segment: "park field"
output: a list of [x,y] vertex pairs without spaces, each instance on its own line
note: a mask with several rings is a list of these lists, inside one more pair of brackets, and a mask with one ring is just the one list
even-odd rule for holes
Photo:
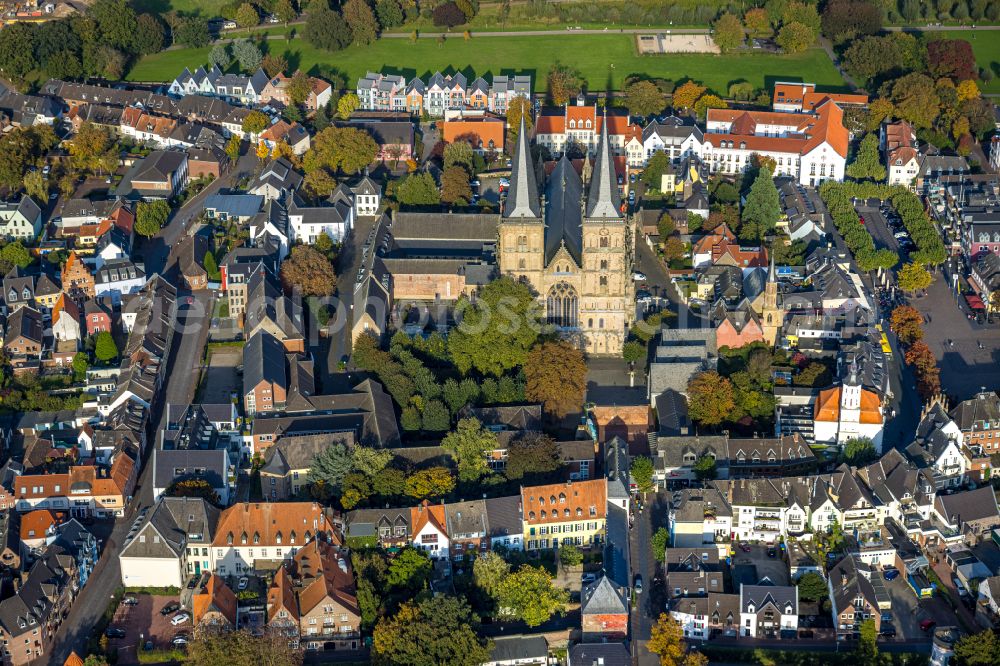
[[970,29],[961,32],[961,37],[955,32],[948,32],[928,33],[928,38],[947,39],[961,39],[971,44],[979,67],[991,71],[994,78],[988,83],[980,83],[981,89],[987,93],[1000,94],[1000,33],[993,31],[978,31]]
[[[552,35],[501,37],[474,36],[467,41],[459,34],[441,43],[431,38],[417,40],[384,38],[369,46],[354,46],[335,54],[318,50],[301,38],[273,39],[264,42],[271,53],[283,53],[291,68],[309,71],[318,66],[338,71],[351,84],[368,71],[379,71],[426,77],[437,70],[444,72],[461,70],[470,77],[507,73],[532,74],[536,91],[543,92],[545,74],[553,62],[572,64],[586,78],[589,91],[620,90],[624,79],[633,73],[677,81],[692,79],[724,94],[732,82],[746,81],[757,87],[769,87],[775,80],[810,81],[829,91],[844,90],[845,83],[822,49],[812,49],[800,54],[780,55],[753,53],[725,55],[699,54],[637,55],[633,35]],[[193,67],[206,64],[209,48],[196,49],[174,49],[147,56],[140,60],[127,76],[130,81],[156,82],[171,81],[185,66]]]

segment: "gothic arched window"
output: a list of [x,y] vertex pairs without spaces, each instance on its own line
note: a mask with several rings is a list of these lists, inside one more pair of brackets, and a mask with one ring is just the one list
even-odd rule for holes
[[575,328],[578,324],[578,297],[574,287],[564,282],[560,282],[553,286],[548,293],[546,304],[547,319],[549,323],[565,328]]

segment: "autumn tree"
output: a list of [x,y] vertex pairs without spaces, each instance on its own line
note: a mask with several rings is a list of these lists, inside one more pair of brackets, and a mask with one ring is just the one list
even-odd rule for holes
[[743,46],[746,34],[745,29],[739,18],[728,12],[723,14],[717,19],[713,25],[712,39],[723,53],[729,52]]
[[940,39],[927,42],[927,64],[929,73],[936,78],[947,77],[957,81],[976,79],[978,70],[971,43],[964,39]]
[[243,121],[241,128],[243,133],[254,137],[264,131],[269,125],[269,118],[262,112],[257,110],[253,110],[246,115]]
[[287,88],[288,98],[293,105],[300,106],[307,100],[309,95],[312,90],[312,79],[305,73],[300,70],[295,73],[290,80]]
[[73,164],[80,169],[93,172],[106,171],[113,171],[117,166],[118,157],[116,144],[104,128],[88,121],[83,123],[69,144],[69,151]]
[[909,346],[923,338],[923,317],[920,312],[911,306],[903,305],[893,309],[890,320],[890,325],[892,330],[897,336],[900,342],[905,346]]
[[629,85],[625,90],[625,104],[631,115],[644,117],[660,113],[667,105],[666,95],[653,83],[649,81],[638,81]]
[[193,666],[245,666],[249,664],[258,664],[270,666],[301,666],[303,658],[302,651],[290,647],[287,635],[277,632],[266,631],[259,636],[245,630],[235,631],[214,631],[210,627],[196,633],[187,643],[184,663]]
[[672,98],[674,107],[680,109],[693,109],[696,102],[705,92],[707,88],[689,80],[679,87],[673,93]]
[[898,78],[892,83],[890,97],[896,116],[909,121],[918,128],[928,128],[932,126],[939,113],[940,100],[936,91],[933,80],[923,74],[914,72]]
[[478,419],[472,417],[459,420],[455,430],[449,433],[441,442],[441,446],[456,460],[457,464],[459,479],[466,482],[473,482],[489,474],[489,467],[487,463],[487,453],[498,448],[499,444],[495,433],[483,427]]
[[244,2],[238,9],[236,13],[235,20],[238,26],[242,28],[251,28],[257,26],[260,21],[260,17],[256,8],[250,2]]
[[467,205],[471,200],[472,194],[468,172],[463,168],[459,166],[454,166],[446,169],[442,174],[441,179],[441,201],[448,204],[457,205]]
[[269,53],[263,57],[261,65],[268,77],[272,78],[285,71],[288,67],[288,63],[285,57],[281,54],[275,54]]
[[137,207],[135,226],[135,230],[139,233],[148,238],[159,232],[169,217],[170,213],[170,205],[164,200],[160,199],[149,202],[140,202]]
[[659,666],[705,666],[708,662],[704,656],[695,652],[688,652],[683,637],[683,631],[680,624],[667,613],[662,613],[651,629],[650,638],[646,646],[649,651],[659,656]]
[[882,29],[882,10],[873,3],[862,0],[834,0],[827,3],[822,13],[821,20],[822,33],[838,44],[865,35],[874,35]]
[[567,104],[581,92],[583,81],[581,74],[576,70],[566,65],[556,62],[550,68],[547,75],[547,89],[550,102],[555,105],[560,106]]
[[920,291],[928,288],[933,281],[933,277],[929,271],[922,265],[915,263],[907,263],[901,267],[898,273],[897,280],[899,288],[907,292],[911,292]]
[[776,39],[776,43],[785,51],[789,53],[796,53],[804,51],[811,46],[815,42],[816,36],[810,28],[798,22],[792,22],[782,26]]
[[462,297],[456,307],[456,312],[461,314],[461,321],[448,335],[448,349],[456,366],[464,375],[473,369],[484,375],[500,376],[505,372],[524,365],[540,333],[540,310],[536,299],[528,286],[509,277],[502,277],[481,287],[475,302]]
[[515,145],[516,138],[519,131],[521,119],[524,120],[526,129],[530,131],[533,125],[533,119],[531,114],[532,108],[531,100],[523,96],[516,96],[509,104],[506,114],[509,139],[508,144],[512,146]]
[[581,409],[586,389],[586,379],[587,369],[583,354],[576,346],[564,341],[552,341],[543,343],[533,348],[528,355],[524,369],[526,383],[526,396],[528,400],[542,403],[545,412],[555,419],[560,419]]
[[335,289],[336,277],[333,268],[328,259],[314,248],[304,245],[292,247],[290,254],[281,265],[280,275],[283,286],[287,290],[296,290],[304,296],[316,296],[321,297],[331,295]]
[[366,0],[347,0],[342,7],[342,12],[344,19],[351,30],[354,44],[366,45],[376,41],[378,34],[378,23],[371,7]]
[[481,638],[478,633],[478,619],[464,599],[445,595],[432,595],[420,601],[411,601],[403,603],[395,615],[383,618],[378,622],[372,637],[372,651],[375,663],[385,666],[427,666],[433,665],[475,666],[489,661],[492,646],[489,640]]
[[857,180],[866,180],[881,181],[886,178],[886,171],[879,153],[879,143],[878,136],[873,132],[869,132],[862,140],[854,160],[847,168],[847,175]]
[[547,621],[555,614],[562,615],[569,600],[568,592],[554,585],[552,575],[544,568],[524,564],[518,570],[511,573],[501,581],[496,591],[499,613],[502,618],[524,622],[529,627],[537,627]]
[[733,384],[727,378],[723,377],[716,371],[711,370],[699,373],[692,377],[688,384],[688,390],[689,414],[692,419],[704,425],[710,426],[720,424],[728,419],[736,407]]
[[473,566],[473,576],[476,586],[482,590],[488,597],[495,599],[500,591],[502,584],[510,573],[510,566],[501,555],[494,551],[489,551],[475,559]]
[[277,0],[274,7],[274,13],[280,21],[286,24],[286,25],[297,17],[297,12],[291,0]]
[[744,15],[743,22],[748,33],[753,37],[769,37],[773,32],[772,26],[765,9],[759,7],[748,10]]
[[339,170],[351,174],[359,172],[373,161],[378,153],[378,146],[373,138],[366,132],[360,129],[351,127],[328,127],[314,137],[310,148],[303,157],[303,168],[307,173],[318,168],[325,167],[334,172]]
[[529,433],[513,439],[507,446],[507,459],[504,472],[508,479],[516,481],[528,476],[540,474],[547,474],[558,470],[562,465],[559,448],[553,439],[547,435],[540,433]]
[[337,113],[338,117],[344,120],[349,119],[354,112],[360,107],[360,100],[356,93],[348,92],[341,96],[337,101]]
[[407,478],[405,486],[406,494],[418,500],[441,497],[452,492],[455,487],[455,480],[450,471],[444,467],[432,467],[414,473]]
[[728,108],[728,103],[717,95],[711,94],[704,94],[695,102],[694,109],[695,113],[701,118],[705,118],[707,114],[708,109],[723,109]]

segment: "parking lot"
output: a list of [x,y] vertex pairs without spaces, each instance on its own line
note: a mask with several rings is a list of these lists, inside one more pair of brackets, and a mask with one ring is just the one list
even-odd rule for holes
[[203,380],[202,402],[209,404],[229,403],[233,392],[237,395],[241,394],[242,380],[237,369],[242,363],[242,348],[237,346],[213,348]]
[[930,641],[931,634],[920,629],[920,623],[928,619],[932,620],[939,626],[950,626],[955,624],[954,615],[947,603],[939,598],[919,599],[907,581],[905,575],[901,575],[891,581],[882,581],[891,601],[891,611],[885,611],[892,615],[892,624],[897,632],[894,640],[907,642]]
[[176,635],[183,632],[190,635],[192,625],[190,620],[178,625],[171,624],[171,619],[178,613],[171,613],[165,616],[160,613],[161,609],[169,603],[178,601],[175,597],[158,595],[138,594],[136,604],[132,605],[121,602],[108,629],[123,629],[126,633],[125,638],[109,638],[109,649],[117,651],[119,664],[138,664],[137,652],[151,641],[153,649],[167,649],[172,647],[171,643]]

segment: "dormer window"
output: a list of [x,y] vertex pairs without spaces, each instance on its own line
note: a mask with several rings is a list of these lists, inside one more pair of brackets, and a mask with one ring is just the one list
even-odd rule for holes
[[22,293],[24,301],[25,300],[29,300],[31,296],[30,290],[27,288],[25,288]]
[[231,532],[227,534],[227,545],[233,545],[234,539],[233,535]]
[[260,537],[259,533],[255,533],[253,537],[253,542],[255,545],[260,543]]
[[241,536],[241,544],[247,544],[248,540],[248,536],[244,531]]

